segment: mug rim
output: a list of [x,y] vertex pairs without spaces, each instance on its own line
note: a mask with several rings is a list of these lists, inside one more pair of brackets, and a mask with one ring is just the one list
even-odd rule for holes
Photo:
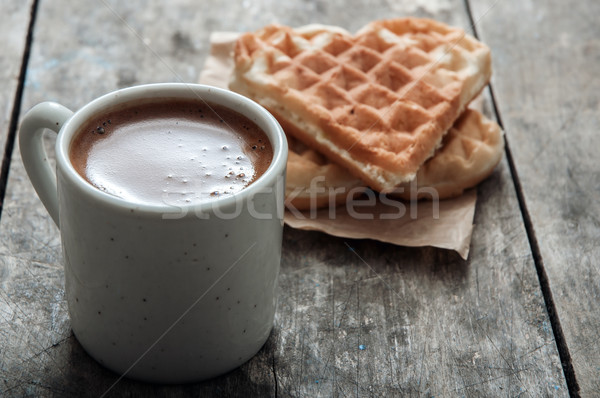
[[[277,179],[283,174],[285,179],[288,150],[287,140],[282,128],[272,114],[259,104],[248,98],[232,91],[208,85],[188,83],[154,83],[133,86],[116,90],[103,95],[91,101],[76,111],[61,128],[56,141],[56,162],[57,172],[64,176],[69,183],[91,199],[117,209],[123,209],[129,211],[133,209],[137,212],[157,214],[176,214],[185,216],[209,212],[214,208],[224,209],[245,200],[266,189],[277,189]],[[177,205],[145,203],[128,200],[102,191],[83,178],[73,167],[69,154],[71,144],[82,125],[100,112],[121,104],[129,103],[137,99],[144,100],[159,99],[162,98],[197,98],[210,104],[218,104],[243,115],[255,122],[267,136],[273,148],[273,158],[267,170],[250,184],[234,194],[202,200],[194,203]]]

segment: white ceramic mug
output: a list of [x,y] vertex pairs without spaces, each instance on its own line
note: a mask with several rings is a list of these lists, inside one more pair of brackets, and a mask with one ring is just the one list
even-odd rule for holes
[[[281,127],[266,110],[247,98],[225,90],[199,85],[169,83],[139,86],[116,91],[96,99],[74,113],[55,103],[42,103],[31,109],[24,118],[19,133],[20,149],[27,172],[41,200],[60,229],[65,267],[65,288],[73,332],[86,351],[99,362],[122,375],[148,381],[170,383],[198,381],[224,373],[240,365],[252,357],[266,341],[272,328],[276,302],[275,290],[280,265],[285,167],[287,158],[287,144]],[[174,98],[197,98],[233,109],[254,121],[267,135],[273,146],[273,160],[267,171],[250,185],[236,194],[185,207],[146,205],[133,203],[103,192],[86,182],[74,169],[69,158],[69,147],[81,125],[109,108],[143,99]],[[56,176],[47,161],[42,140],[44,128],[58,132],[56,146]]]

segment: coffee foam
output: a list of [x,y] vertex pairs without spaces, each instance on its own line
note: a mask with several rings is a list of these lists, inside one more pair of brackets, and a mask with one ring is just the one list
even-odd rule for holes
[[192,204],[209,199],[237,193],[250,184],[266,171],[273,159],[273,151],[270,143],[264,132],[254,123],[247,118],[227,108],[192,100],[170,99],[165,101],[127,106],[123,109],[110,111],[93,119],[84,125],[71,145],[70,155],[73,165],[80,175],[100,190],[129,201],[139,203],[180,206]]

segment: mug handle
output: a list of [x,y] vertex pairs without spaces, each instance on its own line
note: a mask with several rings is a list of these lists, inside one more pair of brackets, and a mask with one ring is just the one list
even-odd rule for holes
[[74,114],[71,110],[59,104],[51,102],[44,102],[35,106],[25,115],[19,131],[19,143],[22,160],[30,180],[39,197],[55,223],[59,227],[57,186],[55,170],[49,164],[43,141],[43,131],[48,128],[58,134],[64,123]]

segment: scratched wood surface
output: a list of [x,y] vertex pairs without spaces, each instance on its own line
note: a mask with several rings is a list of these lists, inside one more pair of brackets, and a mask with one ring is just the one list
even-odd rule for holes
[[[0,396],[363,396],[567,396],[568,392],[506,159],[480,188],[471,252],[468,262],[452,252],[429,248],[410,249],[364,240],[344,240],[319,233],[285,229],[282,266],[279,282],[279,306],[272,335],[258,355],[237,370],[208,382],[182,386],[159,386],[122,379],[99,365],[84,352],[71,333],[63,289],[63,275],[59,233],[31,188],[16,150],[12,159],[5,205],[0,220],[0,281],[2,289],[0,305]],[[312,22],[336,24],[354,31],[372,19],[408,14],[431,17],[469,29],[468,15],[462,0],[383,2],[365,5],[357,1],[308,2],[263,0],[254,2],[208,1],[192,5],[192,1],[143,2],[40,0],[24,96],[23,111],[43,100],[54,100],[74,109],[103,93],[128,85],[164,81],[196,81],[208,51],[208,33],[217,30],[252,30],[274,21],[296,26]]]
[[[527,1],[525,11],[499,1],[479,23],[481,37],[496,49],[494,87],[502,119],[508,135],[527,206],[540,250],[540,258],[545,268],[582,396],[600,396],[600,345],[597,338],[600,327],[600,275],[598,268],[600,252],[600,165],[598,154],[600,147],[600,78],[597,71],[600,60],[600,27],[596,17],[600,12],[600,2],[567,2],[555,1]],[[493,1],[476,2],[473,13],[476,18],[493,5]]]
[[19,85],[19,78],[23,54],[25,50],[26,40],[28,30],[31,5],[32,1],[24,1],[16,2],[9,0],[0,0],[0,37],[2,37],[2,42],[0,54],[0,87],[3,87],[0,91],[0,149],[0,153],[4,153],[7,143],[15,100]]

